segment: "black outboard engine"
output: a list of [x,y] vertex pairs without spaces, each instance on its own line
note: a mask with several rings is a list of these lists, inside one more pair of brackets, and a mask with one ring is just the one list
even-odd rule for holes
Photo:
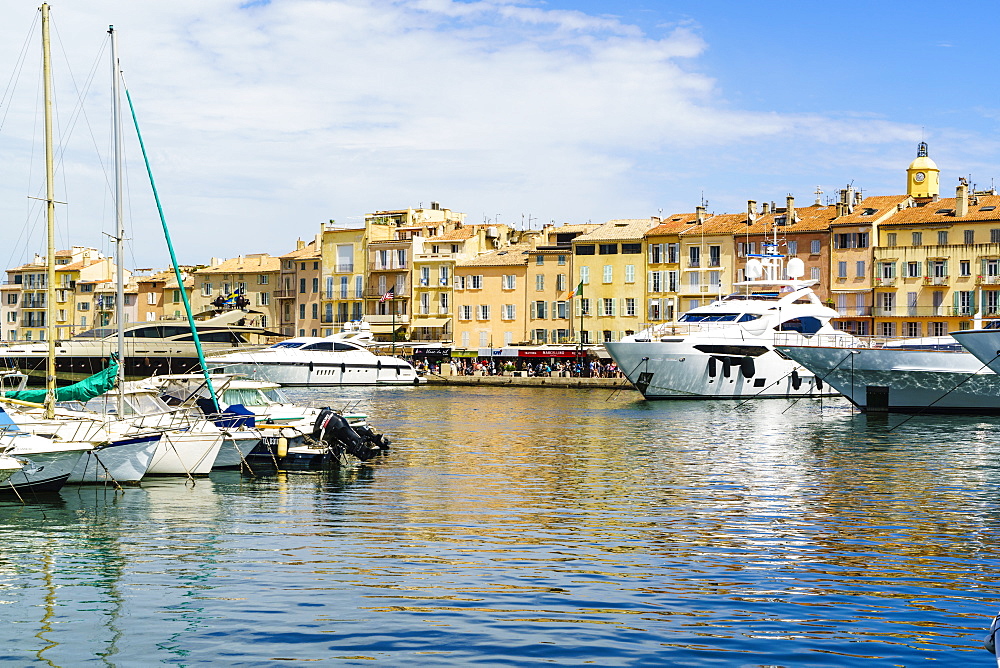
[[997,643],[998,631],[1000,631],[1000,615],[997,615],[993,620],[989,629],[989,633],[984,640],[984,644],[986,649],[997,657],[998,666],[1000,664],[1000,655],[998,655],[996,645]]
[[382,434],[364,425],[353,426],[353,430],[366,442],[382,451],[389,450],[390,441]]
[[324,441],[328,445],[339,445],[348,453],[363,461],[370,459],[379,453],[379,448],[367,445],[342,416],[330,408],[323,408],[319,415],[314,426],[313,438]]

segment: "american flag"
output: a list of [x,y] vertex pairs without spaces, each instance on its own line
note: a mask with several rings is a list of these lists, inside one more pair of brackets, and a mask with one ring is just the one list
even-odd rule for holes
[[394,299],[394,289],[389,289],[386,293],[381,296],[380,302],[384,302],[389,300]]

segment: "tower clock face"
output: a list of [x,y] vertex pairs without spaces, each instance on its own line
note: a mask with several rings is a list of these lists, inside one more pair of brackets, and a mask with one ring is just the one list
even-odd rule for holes
[[923,172],[917,172],[914,176],[914,180],[918,183],[922,183],[925,179],[927,175]]

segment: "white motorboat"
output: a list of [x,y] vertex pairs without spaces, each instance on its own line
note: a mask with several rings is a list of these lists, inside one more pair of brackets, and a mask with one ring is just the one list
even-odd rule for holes
[[955,336],[894,341],[882,344],[857,341],[853,343],[831,337],[819,337],[805,345],[786,345],[781,341],[776,347],[780,353],[804,366],[862,410],[902,412],[1000,413],[1000,377],[958,344]]
[[9,479],[15,473],[21,469],[23,464],[15,458],[5,454],[0,454],[0,483],[2,483]]
[[370,341],[370,330],[365,323],[355,323],[339,333],[326,337],[296,337],[279,342],[261,350],[207,357],[206,363],[213,371],[243,375],[249,378],[291,386],[390,385],[414,385],[424,382],[411,364],[397,357],[373,354],[365,344]]
[[0,452],[17,460],[22,465],[11,473],[0,485],[0,492],[14,492],[20,496],[29,493],[58,491],[65,485],[81,457],[92,449],[91,443],[64,440],[52,435],[40,435],[21,430],[11,423],[6,411],[0,408],[0,420],[3,424],[0,430]]
[[751,255],[745,266],[748,280],[734,284],[740,291],[684,313],[677,322],[655,325],[615,343],[605,343],[605,348],[628,379],[647,399],[739,399],[830,395],[835,393],[804,367],[776,353],[774,349],[776,338],[805,342],[819,335],[839,333],[829,323],[838,313],[823,305],[811,287],[816,280],[799,280],[804,273],[804,263],[797,258],[789,259],[786,270],[776,239],[763,244],[763,254]]

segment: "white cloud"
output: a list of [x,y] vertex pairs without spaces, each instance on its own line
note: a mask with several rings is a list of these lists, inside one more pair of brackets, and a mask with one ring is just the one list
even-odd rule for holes
[[[731,108],[711,77],[699,71],[698,58],[709,47],[690,26],[673,26],[654,36],[612,17],[545,9],[527,2],[424,0],[276,0],[254,3],[177,0],[153,3],[88,0],[54,8],[53,15],[79,80],[94,60],[109,22],[120,31],[121,54],[182,261],[206,261],[208,257],[258,251],[288,252],[298,236],[311,236],[325,219],[356,220],[367,211],[438,201],[477,220],[484,214],[510,223],[529,213],[540,220],[574,221],[649,214],[665,202],[695,202],[698,191],[661,194],[662,176],[648,166],[670,173],[676,187],[693,186],[683,175],[706,173],[702,154],[739,163],[728,151],[772,141],[806,155],[808,143],[881,143],[910,138],[913,129],[880,119],[747,112]],[[0,236],[8,247],[23,219],[23,186],[35,111],[34,91],[14,100],[25,107],[2,128],[4,159],[0,171],[0,210],[6,222]],[[76,223],[90,221],[70,234],[74,243],[96,245],[110,218],[95,157],[84,156],[92,142],[81,123],[75,128],[72,173],[84,183],[68,183]],[[139,178],[131,179],[137,263],[164,265],[154,211]],[[32,15],[24,8],[6,12],[0,30],[0,62],[12,65]],[[107,99],[101,69],[87,112],[96,134],[108,133],[99,104]],[[131,176],[142,176],[138,154],[131,158]]]

